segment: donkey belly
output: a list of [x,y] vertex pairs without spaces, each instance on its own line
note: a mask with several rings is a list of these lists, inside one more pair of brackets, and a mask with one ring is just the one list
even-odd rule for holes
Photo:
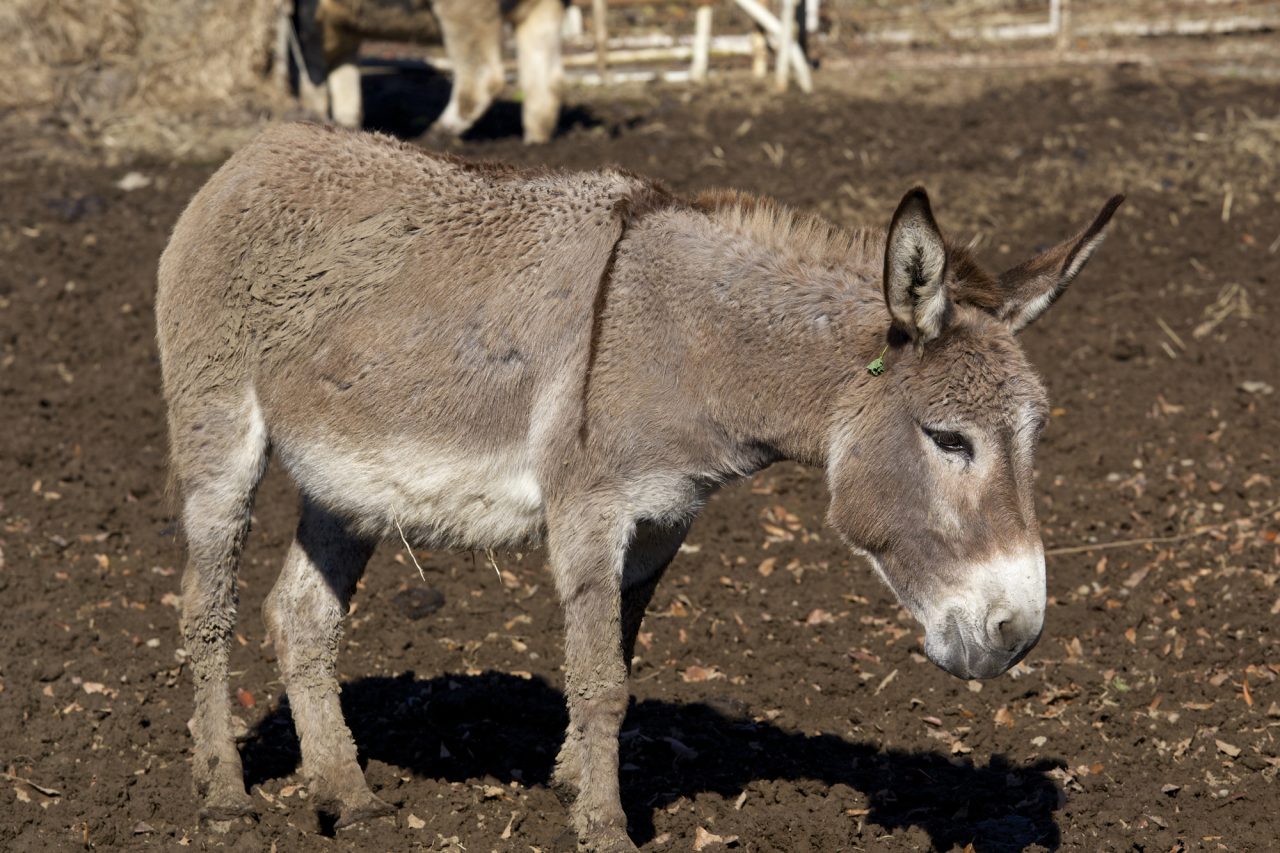
[[278,448],[280,457],[305,496],[350,520],[357,531],[371,537],[388,538],[403,534],[412,544],[423,547],[473,549],[512,547],[541,538],[545,524],[542,491],[528,450],[521,445],[495,452],[462,452],[442,449],[440,444],[409,442],[384,443],[373,447],[352,447],[331,441]]

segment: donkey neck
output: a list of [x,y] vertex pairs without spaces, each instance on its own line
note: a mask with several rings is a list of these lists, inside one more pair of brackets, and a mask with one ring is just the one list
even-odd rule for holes
[[[652,303],[646,315],[674,327],[675,345],[686,354],[678,365],[694,406],[736,444],[768,447],[782,457],[814,465],[825,465],[834,412],[880,349],[889,320],[880,287],[884,234],[873,230],[843,231],[818,219],[795,214],[770,202],[732,197],[654,213],[635,225],[623,248],[618,274],[644,278],[644,286],[633,291]],[[650,341],[668,337],[656,332]]]

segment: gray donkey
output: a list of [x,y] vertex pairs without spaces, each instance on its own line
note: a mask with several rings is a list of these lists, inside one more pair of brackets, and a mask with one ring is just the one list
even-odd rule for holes
[[595,851],[633,850],[619,796],[618,732],[628,701],[628,671],[643,611],[696,514],[713,489],[786,458],[825,468],[831,497],[828,521],[875,569],[925,629],[927,656],[962,679],[995,677],[1023,657],[1040,637],[1046,597],[1043,552],[1034,508],[1033,452],[1046,416],[1046,394],[1014,336],[1056,300],[1100,243],[1119,196],[1081,234],[996,277],[943,239],[922,189],[906,194],[887,229],[846,231],[763,200],[724,192],[688,201],[620,170],[564,174],[462,162],[375,136],[304,125],[272,128],[225,163],[183,212],[160,264],[156,313],[173,463],[191,556],[183,581],[183,633],[195,682],[193,776],[208,819],[250,812],[228,702],[228,659],[236,614],[236,569],[256,487],[273,450],[303,494],[298,533],[264,608],[301,742],[303,773],[316,804],[343,826],[392,811],[366,785],[339,703],[335,664],[342,618],[376,542],[401,534],[420,547],[486,549],[543,541],[565,616],[565,687],[571,720],[555,768],[555,787],[572,798],[571,817],[582,843]]
[[503,24],[508,20],[514,27],[525,142],[546,143],[553,136],[558,121],[562,80],[561,32],[565,0],[298,0],[298,16],[306,78],[299,85],[305,106],[347,127],[359,128],[363,120],[362,93],[357,59],[361,42],[368,38],[444,45],[454,69],[451,98],[435,126],[450,134],[461,135],[479,119],[506,84],[502,60]]

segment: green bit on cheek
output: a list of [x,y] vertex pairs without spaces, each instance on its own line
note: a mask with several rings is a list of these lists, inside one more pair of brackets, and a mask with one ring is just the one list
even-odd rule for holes
[[884,360],[884,356],[887,351],[888,344],[886,344],[880,355],[866,366],[867,371],[874,376],[879,376],[883,374],[886,368]]

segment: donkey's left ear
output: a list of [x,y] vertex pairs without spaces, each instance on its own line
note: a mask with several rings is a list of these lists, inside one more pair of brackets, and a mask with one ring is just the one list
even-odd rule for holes
[[948,300],[945,284],[947,257],[945,242],[932,214],[928,197],[923,188],[917,187],[908,192],[901,201],[892,219],[887,238],[883,282],[886,304],[895,323],[909,335],[919,348],[940,334],[947,314]]
[[1092,223],[1076,236],[1005,272],[999,278],[999,290],[1003,301],[994,312],[1016,332],[1033,322],[1053,304],[1082,269],[1092,254],[1102,243],[1106,235],[1106,227],[1125,197],[1118,194],[1109,200]]

